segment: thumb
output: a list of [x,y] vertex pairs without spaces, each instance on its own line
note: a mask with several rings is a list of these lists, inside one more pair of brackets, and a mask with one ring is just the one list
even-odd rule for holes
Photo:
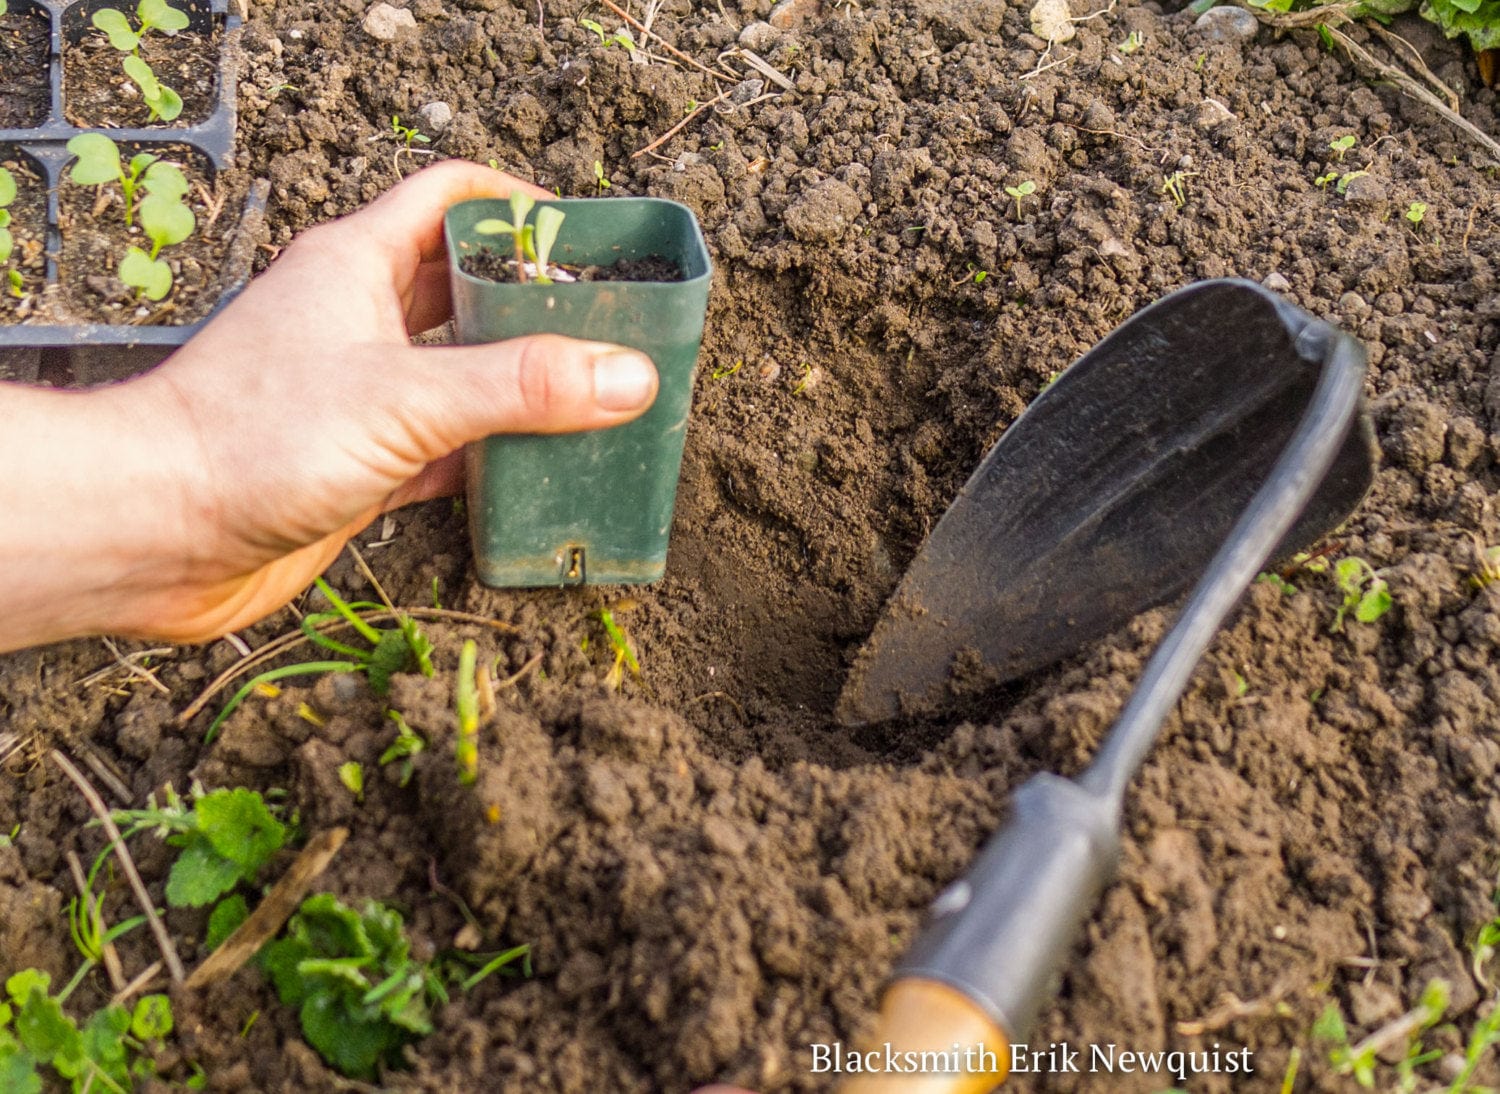
[[658,376],[652,361],[640,352],[613,345],[548,335],[535,335],[492,344],[452,347],[412,347],[394,357],[401,381],[384,388],[395,395],[388,407],[419,450],[411,454],[426,462],[442,458],[466,443],[497,433],[560,433],[606,428],[632,420],[650,407],[658,391]]

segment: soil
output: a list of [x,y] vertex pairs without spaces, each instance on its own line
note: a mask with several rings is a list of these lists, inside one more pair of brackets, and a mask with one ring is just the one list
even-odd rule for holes
[[[59,192],[59,222],[63,246],[59,261],[59,303],[61,312],[72,319],[117,324],[182,325],[204,318],[218,303],[222,288],[219,273],[224,267],[238,221],[233,212],[244,205],[245,177],[229,173],[216,176],[205,156],[185,146],[152,146],[149,150],[182,168],[192,188],[185,200],[196,216],[197,228],[187,240],[163,249],[159,256],[171,265],[174,276],[173,289],[162,302],[137,301],[135,291],[121,283],[115,273],[120,260],[132,244],[149,252],[151,243],[137,224],[127,229],[124,223],[124,199],[120,186],[82,187],[65,180]],[[122,159],[127,161],[141,148],[121,146]]]
[[49,51],[50,20],[45,8],[19,1],[8,6],[7,14],[0,15],[0,71],[6,73],[6,86],[0,96],[0,129],[36,125],[45,121],[50,107],[47,64]]
[[87,127],[134,127],[157,126],[179,128],[207,120],[217,105],[221,44],[218,30],[206,34],[185,30],[172,34],[150,33],[141,41],[139,52],[160,82],[178,93],[184,102],[181,114],[171,122],[153,120],[134,83],[124,73],[120,63],[124,55],[113,47],[102,31],[90,29],[80,40],[63,50],[63,113],[70,124]]
[[[584,267],[560,266],[575,281],[678,282],[685,280],[683,272],[676,263],[660,255],[650,255],[637,259],[623,258],[610,265],[596,265]],[[473,254],[465,255],[459,264],[462,270],[470,275],[494,282],[508,283],[515,280],[515,259],[493,248],[483,248]]]
[[[46,190],[43,176],[31,160],[17,155],[15,150],[0,146],[0,166],[10,171],[17,185],[16,197],[7,208],[11,218],[9,229],[14,243],[9,262],[0,265],[0,322],[24,320],[32,311],[45,280],[45,262]],[[20,297],[14,294],[7,275],[12,268],[23,276]]]
[[[1294,595],[1257,583],[1205,659],[1127,798],[1124,858],[1030,1041],[1156,1049],[1250,1048],[1255,1076],[1194,1078],[1193,1091],[1278,1091],[1296,1050],[1295,1091],[1351,1089],[1309,1030],[1335,1002],[1357,1041],[1401,1016],[1436,976],[1450,984],[1449,1025],[1426,1034],[1422,1084],[1448,1086],[1467,1038],[1495,1003],[1494,972],[1469,949],[1496,912],[1500,585],[1488,580],[1480,548],[1500,542],[1497,228],[1492,166],[1432,113],[1357,77],[1309,31],[1217,40],[1189,15],[1137,0],[1074,6],[1076,38],[1051,48],[1030,32],[1026,4],[885,0],[781,8],[769,27],[770,0],[659,5],[654,27],[685,54],[735,70],[739,39],[794,84],[732,94],[638,157],[720,87],[696,69],[633,61],[574,20],[601,16],[579,0],[411,0],[417,27],[374,41],[354,0],[288,0],[254,8],[244,32],[240,162],[271,180],[273,243],[370,200],[411,169],[383,122],[444,101],[454,114],[431,149],[498,165],[565,194],[594,192],[599,161],[618,192],[674,197],[699,213],[717,268],[666,580],[650,588],[506,593],[474,583],[461,517],[447,501],[410,509],[362,536],[368,560],[399,604],[442,603],[516,628],[434,621],[436,677],[401,676],[384,702],[344,675],[247,701],[211,748],[175,714],[238,655],[226,642],[154,656],[155,686],[121,672],[80,684],[114,657],[91,640],[0,659],[0,716],[23,745],[0,781],[0,832],[22,826],[0,858],[0,964],[69,973],[64,852],[101,846],[82,801],[42,758],[54,745],[114,767],[135,802],[167,782],[285,789],[307,832],[347,824],[352,835],[320,884],[351,901],[375,896],[400,906],[421,949],[449,947],[466,931],[455,893],[477,917],[483,950],[530,942],[535,976],[491,979],[441,1010],[437,1029],[382,1086],[399,1091],[682,1091],[715,1078],[776,1092],[828,1089],[808,1046],[867,1033],[881,985],[936,894],[962,872],[1028,775],[1081,770],[1170,622],[1171,609],[1146,612],[1114,637],[950,717],[849,733],[830,717],[846,670],[906,564],[986,449],[1056,372],[1145,303],[1193,279],[1235,274],[1261,280],[1363,339],[1370,352],[1369,398],[1385,460],[1371,495],[1327,549],[1367,559],[1389,584],[1394,607],[1379,621],[1329,631],[1341,597],[1327,574],[1297,571]],[[253,971],[199,997],[178,993],[178,1049],[223,1091],[341,1090]],[[452,772],[454,664],[467,637],[505,683],[481,733],[479,782],[463,791]],[[1397,22],[1482,130],[1498,132],[1495,97],[1456,48],[1413,19]],[[1017,1076],[1017,1091],[1160,1091],[1176,1083],[1163,1074]],[[395,734],[387,703],[431,741],[407,787],[377,758]],[[591,613],[607,605],[630,638],[642,670],[612,690],[610,645]],[[201,959],[202,916],[172,911],[167,920],[188,963]],[[170,856],[141,838],[141,870],[159,895]],[[358,806],[335,772],[349,758],[364,763],[369,788]],[[254,647],[297,627],[287,612],[241,634]],[[345,559],[330,578],[346,595],[372,596]],[[121,945],[127,970],[154,958],[140,931]],[[1316,178],[1365,170],[1340,194]],[[1338,164],[1328,144],[1346,133],[1359,139]],[[1003,188],[1036,182],[1019,211]],[[114,885],[106,907],[122,918],[129,897]],[[92,979],[75,996],[81,1010],[101,998]],[[1388,1051],[1376,1085],[1397,1088]],[[1475,1078],[1500,1083],[1488,1053]]]

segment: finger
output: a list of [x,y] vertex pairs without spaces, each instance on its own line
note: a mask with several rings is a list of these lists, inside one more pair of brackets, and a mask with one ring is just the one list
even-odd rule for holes
[[457,494],[464,488],[464,452],[456,451],[431,463],[418,475],[393,492],[382,509],[388,512],[409,504]]
[[474,198],[504,198],[518,188],[542,199],[554,195],[495,169],[456,159],[443,161],[415,173],[367,207],[335,223],[334,228],[358,237],[366,244],[394,253],[403,262],[429,261],[440,257],[444,251],[442,231],[443,214],[452,205]]
[[421,262],[415,273],[406,303],[406,328],[409,334],[419,334],[443,324],[451,315],[451,282],[446,260]]
[[656,397],[658,382],[655,367],[645,355],[621,347],[548,335],[537,335],[493,344],[456,347],[407,347],[404,353],[384,355],[382,364],[393,372],[380,389],[393,392],[383,403],[388,420],[377,432],[389,452],[420,467],[445,456],[469,442],[495,433],[554,433],[606,428],[631,420],[648,408]]

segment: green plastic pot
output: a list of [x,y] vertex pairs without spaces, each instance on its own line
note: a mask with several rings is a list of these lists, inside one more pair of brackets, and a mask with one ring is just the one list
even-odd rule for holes
[[578,434],[493,436],[469,446],[467,454],[467,504],[477,572],[483,582],[497,588],[652,582],[663,575],[712,266],[695,216],[683,205],[657,198],[613,198],[546,201],[566,214],[551,260],[569,265],[609,265],[620,259],[660,255],[675,262],[687,277],[681,282],[494,283],[467,275],[458,265],[463,256],[486,247],[508,250],[510,237],[477,236],[473,225],[486,218],[510,219],[509,204],[489,199],[464,202],[448,210],[445,223],[457,340],[464,344],[492,342],[535,333],[553,333],[624,345],[645,352],[657,366],[661,384],[654,405],[641,417],[625,425]]

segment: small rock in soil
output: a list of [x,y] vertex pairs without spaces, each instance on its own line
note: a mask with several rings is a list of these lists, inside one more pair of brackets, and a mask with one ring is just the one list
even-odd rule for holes
[[453,119],[453,110],[447,103],[439,101],[426,104],[418,110],[418,115],[422,119],[424,130],[434,136],[440,135],[447,130]]
[[789,30],[799,28],[808,18],[815,17],[819,12],[820,0],[784,0],[770,12],[769,21],[771,26],[779,30]]
[[1369,208],[1383,205],[1389,199],[1386,185],[1373,175],[1363,174],[1349,180],[1344,193],[1344,199],[1347,204]]
[[414,15],[408,10],[395,7],[384,2],[374,5],[368,12],[362,24],[363,30],[372,37],[381,41],[393,41],[405,29],[415,29],[417,24]]
[[1237,121],[1236,116],[1222,103],[1215,99],[1209,98],[1199,104],[1194,120],[1195,127],[1210,134],[1221,135],[1233,129]]
[[1385,451],[1395,462],[1414,471],[1421,471],[1442,458],[1445,445],[1447,425],[1445,415],[1439,407],[1423,400],[1406,403],[1392,416],[1384,443]]
[[1039,0],[1030,10],[1030,25],[1032,32],[1050,44],[1061,44],[1071,41],[1076,35],[1077,29],[1071,18],[1071,13],[1067,0]]
[[738,44],[744,48],[758,52],[765,52],[772,48],[781,39],[781,32],[768,22],[759,21],[748,24],[738,35]]
[[1259,22],[1253,14],[1239,7],[1219,6],[1211,9],[1198,18],[1194,27],[1211,40],[1225,42],[1243,42],[1254,38],[1259,28]]
[[1262,286],[1273,292],[1284,293],[1290,291],[1292,287],[1287,278],[1280,273],[1274,271],[1262,280]]

